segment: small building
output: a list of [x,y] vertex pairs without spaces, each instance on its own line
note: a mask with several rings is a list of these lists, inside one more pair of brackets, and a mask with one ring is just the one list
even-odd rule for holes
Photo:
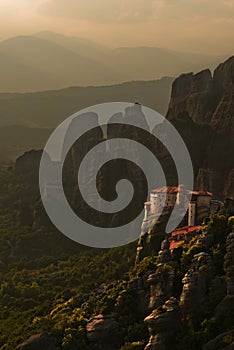
[[163,208],[173,206],[176,204],[179,188],[177,187],[171,187],[163,186],[165,187],[158,188],[151,191],[150,193],[151,211],[150,209],[151,214],[155,214],[156,213]]
[[[171,210],[176,204],[182,208],[188,208],[188,226],[192,226],[197,225],[202,223],[202,220],[210,214],[211,200],[212,193],[205,191],[193,191],[186,189],[184,185],[179,185],[178,187],[174,186],[166,186],[152,190],[150,193],[150,201],[146,202],[144,207],[145,209],[144,221],[149,222],[151,218],[155,217],[164,209]],[[191,198],[190,202],[188,204],[189,198]],[[143,225],[144,227],[148,225]]]
[[201,224],[204,219],[210,215],[211,203],[212,193],[207,191],[192,191],[192,196],[191,201],[189,206],[188,221],[188,225],[191,226],[198,224]]
[[180,224],[182,226],[173,231],[169,239],[170,245],[170,251],[180,245],[188,242],[199,233],[201,226],[200,226],[203,220],[210,215],[211,209],[211,199],[212,195],[210,192],[200,191],[194,191],[187,189],[183,184],[178,186],[165,186],[151,190],[149,196],[149,201],[144,203],[144,217],[141,228],[141,232],[138,243],[136,261],[138,262],[146,255],[146,251],[150,251],[149,246],[153,247],[154,243],[157,239],[157,232],[164,233],[166,225],[170,217],[174,207],[178,206],[179,211],[183,213],[187,210],[187,215],[185,215]]
[[169,239],[170,245],[170,250],[171,250],[177,247],[182,244],[187,243],[201,231],[202,226],[198,225],[196,226],[187,226],[179,228],[178,228],[171,233],[171,235]]

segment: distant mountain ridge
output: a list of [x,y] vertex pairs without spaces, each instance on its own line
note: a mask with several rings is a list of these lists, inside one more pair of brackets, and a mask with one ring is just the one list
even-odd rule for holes
[[0,126],[15,125],[22,125],[34,127],[52,128],[55,127],[70,115],[82,109],[96,104],[108,102],[138,102],[155,110],[164,115],[168,105],[173,78],[165,77],[161,79],[153,81],[141,81],[129,82],[115,85],[92,87],[75,87],[59,90],[30,93],[0,93]]
[[1,78],[0,91],[5,92],[25,92],[52,89],[59,89],[71,86],[79,86],[116,84],[126,81],[159,79],[164,76],[176,76],[182,71],[197,71],[207,66],[212,69],[221,60],[220,56],[199,55],[173,51],[172,50],[154,47],[125,47],[114,49],[107,48],[89,40],[73,37],[69,37],[51,32],[42,32],[29,36],[18,36],[6,40],[0,41],[0,70]]
[[171,86],[173,78],[166,77],[156,81],[139,81],[120,84],[116,85],[95,87],[76,87],[53,91],[46,91],[34,93],[0,93],[0,144],[1,148],[0,157],[0,161],[13,160],[25,151],[35,148],[42,148],[53,129],[65,119],[72,114],[92,105],[108,102],[139,102],[157,111],[162,114],[166,113],[167,106],[169,101]]

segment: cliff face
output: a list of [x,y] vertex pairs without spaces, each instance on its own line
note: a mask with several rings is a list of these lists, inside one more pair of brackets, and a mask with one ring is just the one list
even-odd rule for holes
[[[210,70],[205,70],[193,76],[193,73],[183,74],[177,79],[174,82],[172,86],[172,93],[168,111],[167,116],[168,119],[175,118],[179,116],[179,114],[186,111],[192,119],[196,122],[201,123],[210,122],[212,114],[212,112],[210,108],[210,104],[212,100],[213,90],[212,88],[213,84],[212,76]],[[214,106],[211,107],[214,109]]]
[[[168,111],[166,116],[178,130],[187,146],[190,153],[193,164],[195,176],[195,189],[209,190],[213,193],[214,197],[222,199],[233,195],[234,189],[233,185],[234,163],[233,157],[234,141],[234,55],[225,62],[220,64],[215,70],[213,76],[208,69],[195,74],[191,73],[183,74],[174,81]],[[89,149],[104,140],[103,132],[98,123],[98,119],[96,113],[86,113],[72,123],[66,136],[69,140],[70,135],[83,128],[83,121],[90,120],[90,126],[92,130],[74,144],[67,157],[64,168],[64,182],[65,192],[76,210],[80,201],[80,195],[76,184],[78,165]],[[118,159],[103,168],[97,185],[104,198],[110,200],[110,193],[113,193],[113,187],[118,179],[122,178],[123,174],[133,182],[134,188],[139,188],[137,195],[139,205],[133,210],[140,211],[147,193],[146,186],[141,186],[143,177],[139,168],[126,165],[126,161],[122,162]],[[107,140],[120,136],[136,140],[145,145],[155,152],[167,175],[168,180],[172,186],[177,180],[173,163],[166,149],[148,137],[144,132],[132,131],[129,127],[108,123],[107,128]],[[41,151],[31,151],[18,158],[16,162],[16,174],[21,177],[27,177],[26,182],[32,184],[32,188],[36,188],[38,181],[38,168],[41,155]],[[146,121],[140,105],[136,104],[131,107],[127,108],[125,112],[117,114],[111,117],[111,121],[128,121],[133,119],[135,125],[146,126]],[[97,219],[102,220],[110,225],[118,221],[117,217],[110,216]],[[131,149],[133,159],[138,157],[139,149]],[[91,174],[82,181],[88,184]],[[127,217],[131,215],[132,207],[129,207],[130,211],[126,212]],[[87,208],[82,206],[82,212],[86,215]],[[37,190],[34,197],[38,197]],[[104,181],[107,177],[108,181]]]
[[[79,183],[83,188],[89,200],[90,206],[85,202],[81,194],[78,184],[78,170],[83,159],[94,146],[99,144],[105,140],[102,129],[98,123],[98,115],[92,112],[88,112],[80,115],[72,120],[65,135],[64,142],[65,149],[71,138],[75,139],[78,131],[83,135],[73,144],[66,156],[63,168],[63,187],[70,204],[75,212],[79,212],[79,216],[89,223],[91,216],[97,225],[101,224],[105,227],[109,227],[120,226],[126,223],[132,218],[134,219],[143,209],[143,204],[147,198],[148,190],[146,181],[141,167],[121,157],[121,152],[125,152],[126,144],[123,147],[120,143],[116,148],[114,152],[110,154],[110,149],[104,148],[93,156],[90,161],[85,173],[81,177],[79,174]],[[132,145],[130,140],[135,140],[142,144],[148,135],[146,131],[141,131],[140,126],[149,130],[141,105],[136,103],[131,106],[127,107],[124,112],[110,117],[110,121],[118,121],[119,125],[108,123],[107,128],[107,139],[112,139],[126,136],[126,140],[129,139],[128,151],[130,158],[144,165],[144,158],[140,148]],[[102,197],[108,200],[113,201],[115,194],[115,187],[117,182],[123,178],[129,179],[135,190],[133,199],[126,209],[121,215],[109,213],[101,213],[91,207],[98,200],[97,195],[93,190],[90,185],[95,178],[98,190]],[[27,152],[16,160],[15,173],[21,182],[30,186],[30,190],[35,192],[34,197],[36,201],[39,197],[39,190],[38,186],[39,178],[39,167],[42,151],[33,151]],[[41,200],[39,199],[34,208],[34,227],[42,227],[50,225]],[[53,196],[53,187],[45,182],[46,194]],[[57,167],[58,163],[54,161],[50,160],[48,155],[48,167]],[[97,159],[99,164],[104,164],[96,175],[95,170]],[[138,127],[126,126],[127,122],[131,122]],[[112,160],[106,163],[105,159],[110,155]],[[56,186],[56,179],[53,184]],[[87,127],[90,131],[85,131]]]
[[144,321],[148,327],[149,332],[150,336],[149,342],[145,348],[145,350],[167,350],[168,348],[167,343],[169,339],[182,329],[181,320],[181,314],[178,302],[175,298],[172,297],[168,300],[167,300],[163,306],[156,309],[148,316],[146,317]]
[[192,157],[195,173],[196,187],[209,190],[219,197],[229,196],[233,194],[233,186],[232,182],[234,165],[232,152],[234,148],[234,55],[226,61],[218,66],[215,70],[213,76],[209,70],[204,70],[194,75],[193,73],[183,74],[174,81],[172,88],[171,98],[167,114],[167,118],[175,125],[184,138]]
[[206,252],[202,252],[194,256],[192,263],[189,269],[186,273],[183,279],[182,278],[183,288],[182,293],[180,299],[180,305],[182,309],[185,313],[194,310],[198,307],[205,301],[210,284],[212,278],[214,274],[214,268],[211,257]]
[[219,65],[214,72],[213,83],[213,89],[216,95],[216,108],[212,116],[211,120],[211,124],[216,130],[223,131],[228,131],[228,128],[231,134],[234,130],[234,117],[233,119],[234,111],[234,56],[232,56],[224,63]]
[[205,123],[209,123],[216,129],[225,131],[230,127],[233,131],[234,123],[233,119],[234,103],[234,55],[225,62],[220,64],[214,71],[213,78],[209,69],[204,70],[194,75],[193,73],[183,74],[173,82],[171,97],[167,114],[167,119],[173,119],[178,117],[182,113],[187,112],[194,122],[203,124]]

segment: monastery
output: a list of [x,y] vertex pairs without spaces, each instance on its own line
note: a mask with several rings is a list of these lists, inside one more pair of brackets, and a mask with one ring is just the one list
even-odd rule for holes
[[173,232],[171,234],[171,248],[177,246],[179,242],[184,242],[196,234],[197,231],[201,228],[201,224],[204,219],[210,215],[212,193],[205,191],[193,191],[186,189],[184,185],[179,185],[178,187],[172,186],[167,186],[151,190],[148,201],[144,203],[144,207],[145,211],[141,229],[141,237],[148,233],[153,226],[158,222],[160,214],[162,210],[169,215],[175,206],[179,206],[179,209],[183,210],[188,208],[187,213],[182,223],[183,227],[178,228]]

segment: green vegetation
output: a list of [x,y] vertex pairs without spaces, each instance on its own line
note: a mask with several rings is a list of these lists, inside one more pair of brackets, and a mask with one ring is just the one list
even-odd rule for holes
[[[27,227],[16,227],[14,218],[17,214],[16,203],[21,199],[29,199],[30,187],[22,183],[15,176],[11,169],[2,169],[0,173],[0,267],[0,306],[2,311],[0,317],[0,349],[12,350],[21,342],[33,334],[43,331],[55,334],[58,340],[58,349],[67,349],[72,350],[85,349],[87,341],[85,334],[86,321],[93,315],[100,313],[117,312],[119,321],[122,325],[122,338],[129,342],[136,340],[140,341],[147,338],[147,331],[142,321],[135,314],[134,294],[129,290],[126,281],[129,280],[130,270],[134,267],[136,242],[122,248],[105,250],[88,248],[71,241],[55,230],[38,230]],[[137,271],[132,270],[131,275],[136,275]],[[104,284],[100,291],[99,286]]]
[[[32,334],[44,331],[56,333],[61,349],[74,349],[67,345],[69,339],[74,343],[74,337],[84,339],[84,327],[86,319],[97,312],[107,313],[113,309],[122,310],[122,318],[125,313],[124,307],[130,307],[130,298],[123,282],[108,285],[111,281],[122,278],[134,264],[134,244],[122,249],[113,249],[105,251],[84,248],[68,240],[56,232],[38,232],[32,231],[28,228],[20,229],[9,227],[9,218],[5,215],[0,217],[1,222],[0,263],[0,303],[2,312],[0,317],[1,331],[0,339],[1,349],[14,349],[17,344]],[[104,292],[97,297],[95,292],[103,282],[106,286]],[[6,242],[10,241],[13,247],[13,257],[11,257],[11,248]],[[128,298],[127,304],[123,301]]]
[[[187,314],[184,319],[185,331],[181,334],[179,334],[174,344],[169,346],[169,350],[178,350],[182,349],[189,350],[193,350],[202,349],[202,346],[210,340],[215,338],[218,335],[229,330],[230,332],[228,339],[230,345],[234,339],[233,334],[233,318],[227,311],[222,320],[217,320],[214,316],[214,311],[224,296],[220,291],[212,290],[200,307],[196,309],[193,313]],[[214,215],[209,218],[203,228],[203,232],[211,232],[214,236],[214,242],[211,248],[205,248],[200,241],[201,236],[198,236],[191,240],[189,244],[174,249],[173,254],[174,260],[177,265],[177,277],[181,278],[188,269],[194,255],[205,251],[211,255],[215,268],[215,275],[221,277],[221,279],[225,280],[223,268],[224,256],[226,253],[226,247],[225,249],[227,235],[232,231],[232,218],[224,215]],[[225,348],[223,347],[229,343],[222,342],[222,345],[217,346],[217,350]],[[177,287],[183,287],[179,283]],[[178,293],[181,294],[181,288]]]
[[[0,305],[1,310],[0,319],[0,350],[13,350],[20,343],[31,335],[44,331],[56,336],[58,350],[91,350],[92,346],[88,344],[85,330],[87,321],[93,316],[99,314],[114,314],[120,326],[119,335],[122,350],[143,350],[150,336],[139,312],[139,301],[137,291],[129,285],[129,281],[138,277],[142,278],[151,271],[156,271],[162,275],[167,275],[170,270],[175,269],[175,296],[178,298],[182,290],[181,278],[188,269],[194,255],[202,251],[207,251],[211,256],[215,266],[217,276],[224,278],[223,263],[225,252],[226,237],[233,228],[233,217],[222,215],[215,215],[207,220],[202,231],[214,233],[214,244],[209,248],[204,248],[200,240],[201,235],[194,238],[189,244],[179,247],[173,251],[173,261],[157,268],[157,252],[159,244],[153,255],[145,257],[138,265],[134,267],[136,242],[125,247],[106,250],[83,247],[71,241],[53,229],[33,229],[29,227],[16,226],[15,219],[17,212],[17,201],[22,200],[30,200],[31,185],[21,183],[11,169],[1,169],[0,174]],[[185,349],[194,350],[201,349],[202,345],[219,334],[231,330],[220,341],[220,349],[233,341],[232,316],[227,313],[221,323],[214,318],[214,309],[223,297],[214,290],[197,310],[183,318],[184,330],[170,343],[169,350]],[[32,198],[37,198],[35,193]]]

